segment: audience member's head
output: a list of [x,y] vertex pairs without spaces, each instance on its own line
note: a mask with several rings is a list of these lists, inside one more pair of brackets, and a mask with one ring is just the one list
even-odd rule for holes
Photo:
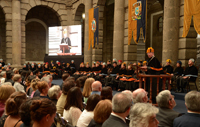
[[102,86],[101,82],[97,81],[96,81],[92,83],[92,91],[102,91]]
[[107,100],[103,100],[99,101],[99,102],[96,106],[94,110],[94,121],[97,123],[101,124],[106,120],[108,119],[112,111],[112,105],[111,101],[106,99]]
[[68,92],[67,94],[66,103],[64,107],[65,110],[69,110],[71,106],[79,108],[81,111],[83,107],[82,98],[82,93],[79,87],[72,87]]
[[31,126],[31,121],[30,108],[32,104],[33,100],[38,100],[41,98],[34,97],[36,98],[32,98],[27,100],[23,103],[21,105],[19,110],[19,114],[22,121],[26,126]]
[[31,85],[31,81],[37,77],[34,75],[29,75],[26,80],[26,83],[25,84],[27,87]]
[[42,78],[41,81],[43,81],[48,82],[46,83],[50,86],[48,87],[51,87],[51,83],[52,81],[51,77],[47,75],[47,76]]
[[108,86],[104,87],[103,86],[101,93],[101,99],[103,100],[108,99],[112,101],[112,96],[113,98],[112,93],[112,88]]
[[65,95],[67,95],[68,91],[73,87],[75,87],[75,84],[73,80],[67,80],[63,82],[62,93]]
[[87,101],[87,104],[85,109],[88,111],[93,111],[97,104],[101,99],[100,95],[96,94],[92,94],[94,95],[90,95]]
[[62,76],[62,80],[64,81],[70,76],[69,73],[64,73]]
[[13,81],[16,82],[21,82],[21,75],[19,74],[15,74],[13,78]]
[[39,76],[40,75],[40,71],[38,69],[34,71],[33,70],[33,75]]
[[54,99],[58,100],[62,93],[62,92],[59,85],[55,85],[51,87],[48,91],[48,95],[50,99]]
[[32,104],[30,108],[31,114],[31,118],[33,122],[33,125],[43,125],[49,127],[51,126],[54,121],[54,118],[56,114],[56,107],[54,103],[50,100],[45,98],[45,99],[36,100],[32,101]]
[[6,101],[12,93],[16,92],[15,91],[14,87],[9,85],[1,85],[0,88],[0,102],[5,103]]
[[176,105],[176,101],[175,103],[174,97],[169,90],[164,90],[160,92],[156,97],[156,101],[159,107],[162,108],[166,108],[173,109]]
[[15,116],[19,115],[19,108],[20,106],[27,98],[26,94],[22,92],[14,92],[14,94],[13,92],[7,100],[6,103],[5,111],[6,109],[6,114],[11,116]]
[[200,113],[200,93],[197,91],[192,91],[188,92],[185,96],[185,104],[189,112],[196,112]]
[[141,102],[145,103],[149,100],[148,99],[147,93],[144,89],[141,88],[137,89],[134,91],[133,92],[133,102],[136,103]]
[[76,81],[76,86],[82,88],[83,88],[84,85],[87,78],[87,76],[83,76],[79,77]]
[[47,95],[48,94],[49,86],[47,83],[48,82],[43,81],[39,81],[41,82],[38,82],[38,89],[41,94]]
[[11,70],[7,70],[6,73],[6,78],[8,79],[12,79],[14,75],[14,72]]
[[129,112],[132,105],[132,98],[128,95],[124,93],[117,93],[119,94],[115,94],[113,97],[112,102],[112,109],[114,113],[124,118],[129,115]]
[[31,88],[34,90],[32,91],[36,91],[38,88],[38,82],[41,80],[37,78],[36,78],[32,80],[31,83]]
[[1,73],[1,77],[7,78],[6,77],[6,71],[2,71]]
[[71,76],[70,76],[64,81],[69,81],[70,80],[74,82],[75,84],[75,78]]
[[189,67],[190,66],[194,65],[195,60],[192,58],[190,58],[188,62]]
[[91,93],[92,89],[92,87],[91,87],[93,82],[95,81],[94,78],[90,78],[86,79],[83,90],[82,95],[83,93],[83,97],[89,97]]
[[132,127],[158,127],[158,123],[159,123],[157,119],[156,118],[156,114],[157,114],[159,110],[155,107],[151,105],[153,104],[145,103],[136,103],[136,105],[135,103],[131,109],[129,117],[130,117],[130,122],[129,126]]
[[131,91],[129,90],[125,90],[121,92],[124,93],[131,97],[131,98],[133,102],[133,95]]

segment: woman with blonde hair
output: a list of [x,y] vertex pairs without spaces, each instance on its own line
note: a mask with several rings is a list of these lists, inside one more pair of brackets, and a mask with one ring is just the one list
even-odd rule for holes
[[93,78],[87,78],[85,82],[82,94],[84,99],[84,102],[87,103],[88,98],[91,94],[92,90],[92,86],[91,88],[93,82],[96,80]]
[[31,82],[31,86],[32,90],[33,90],[31,94],[31,97],[32,99],[35,92],[38,88],[38,82],[41,80],[37,78],[33,79]]

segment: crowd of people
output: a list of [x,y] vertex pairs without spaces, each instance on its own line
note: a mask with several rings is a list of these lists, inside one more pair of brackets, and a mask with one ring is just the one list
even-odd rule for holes
[[[188,92],[185,96],[185,104],[188,111],[186,114],[179,113],[173,110],[176,105],[174,97],[169,90],[160,90],[159,94],[155,96],[156,104],[149,103],[148,91],[138,87],[137,77],[137,73],[150,74],[164,73],[173,76],[169,83],[176,82],[177,84],[177,92],[183,92],[185,87],[189,80],[196,80],[196,76],[198,75],[198,71],[194,64],[194,59],[189,59],[188,66],[184,71],[181,61],[177,61],[175,70],[171,65],[171,61],[169,58],[166,62],[166,66],[162,68],[161,64],[156,64],[157,61],[153,55],[154,51],[151,47],[147,52],[149,59],[148,61],[140,61],[136,64],[130,63],[126,68],[127,64],[119,60],[117,65],[117,60],[113,58],[113,66],[109,59],[107,63],[99,62],[93,63],[91,68],[88,63],[81,63],[79,68],[76,67],[73,60],[69,63],[65,64],[58,61],[54,64],[52,60],[51,63],[37,64],[25,64],[22,69],[13,68],[7,65],[2,67],[3,63],[1,59],[0,68],[1,75],[0,82],[0,127],[53,127],[57,126],[84,127],[155,127],[186,127],[191,126],[196,127],[200,126],[198,119],[200,116],[200,93],[197,91]],[[52,82],[53,78],[62,78],[62,84],[53,84]],[[119,91],[113,97],[113,90]],[[135,69],[134,66],[140,68],[139,70]],[[131,84],[124,84],[127,82],[131,82]],[[125,85],[130,86],[132,87],[126,87]],[[152,61],[154,64],[150,65]]]

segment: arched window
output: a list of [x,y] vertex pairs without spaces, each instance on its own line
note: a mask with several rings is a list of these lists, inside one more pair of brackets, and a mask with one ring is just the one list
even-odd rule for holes
[[158,28],[159,32],[162,32],[163,30],[163,16],[161,16],[160,18],[159,16],[158,23]]

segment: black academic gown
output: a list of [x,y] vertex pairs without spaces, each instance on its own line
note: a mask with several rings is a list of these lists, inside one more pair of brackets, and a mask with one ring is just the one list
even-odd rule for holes
[[170,65],[168,65],[164,67],[163,70],[167,73],[172,74],[173,72],[173,67]]

